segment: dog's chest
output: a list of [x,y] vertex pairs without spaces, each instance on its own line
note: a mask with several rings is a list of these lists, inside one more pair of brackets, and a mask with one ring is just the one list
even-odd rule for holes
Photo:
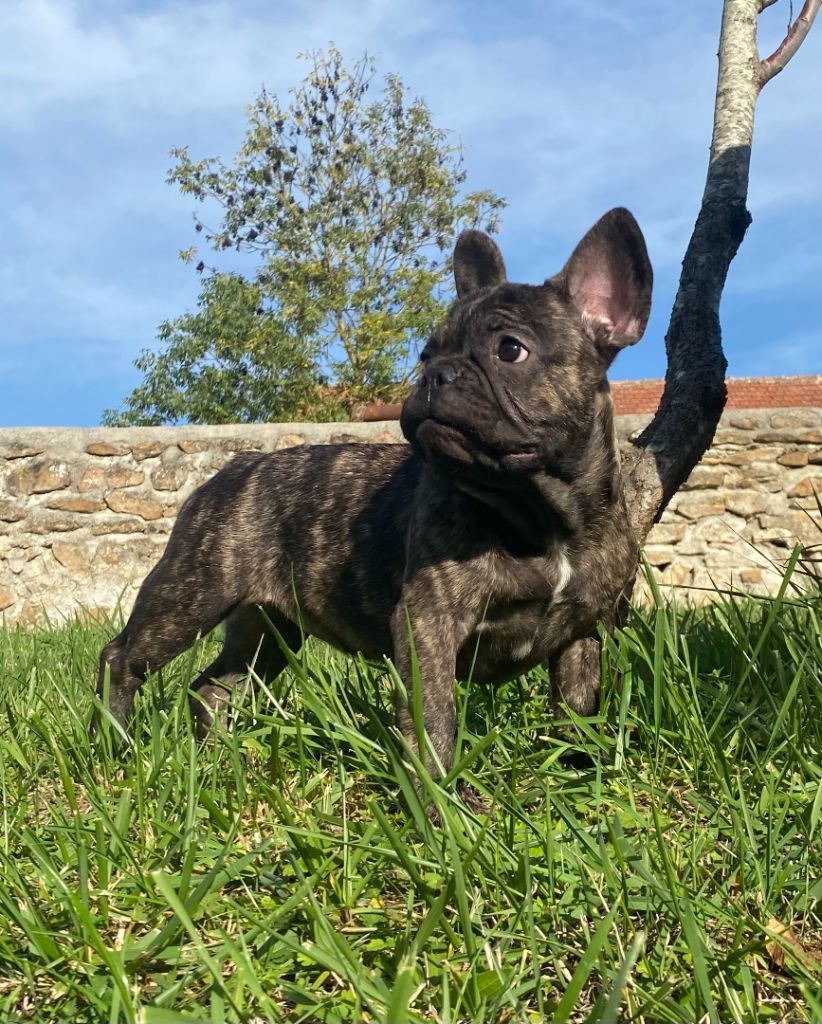
[[588,628],[591,617],[575,604],[553,604],[549,601],[530,601],[502,608],[489,608],[489,615],[479,623],[462,648],[458,658],[458,675],[464,677],[469,674],[479,682],[500,682],[514,677],[547,660],[551,655],[564,646],[579,632]]
[[529,566],[520,564],[508,573],[498,567],[492,574],[494,586],[482,616],[461,650],[458,660],[458,674],[464,676],[467,670],[479,682],[494,682],[515,676],[542,662],[581,632],[587,630],[596,619],[596,610],[583,598],[573,558],[563,551],[549,559],[534,560]]

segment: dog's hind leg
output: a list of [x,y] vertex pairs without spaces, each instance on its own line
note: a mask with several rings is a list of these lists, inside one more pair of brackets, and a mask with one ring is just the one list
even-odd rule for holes
[[[287,658],[257,605],[240,605],[229,614],[225,621],[225,638],[221,652],[192,685],[190,707],[200,735],[205,737],[216,717],[222,717],[231,700],[232,692],[239,686],[253,687],[253,680],[248,673],[252,666],[256,676],[272,680],[286,667]],[[269,607],[264,607],[265,614],[292,650],[298,650],[302,642],[302,635],[299,627]]]
[[555,707],[559,710],[563,701],[578,715],[589,715],[596,714],[598,708],[601,673],[601,643],[596,637],[585,637],[572,643],[549,659],[549,670]]
[[221,622],[238,602],[238,595],[225,589],[219,567],[211,563],[185,564],[189,552],[177,549],[171,540],[166,552],[144,582],[137,596],[133,610],[123,631],[101,651],[96,694],[103,698],[107,669],[109,676],[109,709],[113,717],[125,728],[128,723],[136,693],[150,671],[156,671],[185,650],[201,635],[205,635]]

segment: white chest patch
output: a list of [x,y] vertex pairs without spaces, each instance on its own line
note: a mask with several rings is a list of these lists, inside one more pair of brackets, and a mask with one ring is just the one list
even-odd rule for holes
[[553,601],[560,600],[563,592],[570,581],[572,576],[572,567],[565,553],[561,552],[557,558],[557,582],[553,594]]
[[513,648],[511,654],[514,661],[524,660],[531,652],[533,647],[533,640],[529,639],[522,642]]

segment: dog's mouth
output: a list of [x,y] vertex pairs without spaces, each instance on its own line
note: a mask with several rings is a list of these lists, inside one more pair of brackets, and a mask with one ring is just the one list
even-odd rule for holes
[[415,435],[416,441],[429,451],[443,455],[450,459],[463,463],[469,463],[473,461],[472,453],[475,449],[466,432],[450,424],[429,417],[420,421],[416,426]]
[[468,432],[453,425],[439,420],[433,417],[427,417],[418,424],[416,433],[419,438],[424,441],[429,437],[466,444],[470,441]]
[[510,452],[501,457],[500,463],[507,469],[523,472],[539,468],[541,462],[539,453],[535,446],[518,451]]
[[489,468],[494,466],[515,472],[527,472],[538,467],[540,461],[537,447],[533,444],[514,449],[503,449],[478,436],[474,431],[427,416],[418,423],[415,432],[415,439],[426,448],[437,452],[463,463],[479,463]]

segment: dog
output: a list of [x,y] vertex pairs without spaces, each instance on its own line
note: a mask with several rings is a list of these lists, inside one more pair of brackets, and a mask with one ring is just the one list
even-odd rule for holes
[[[253,664],[256,675],[273,679],[287,660],[266,619],[293,650],[307,634],[375,660],[389,655],[410,692],[413,662],[418,663],[424,723],[434,754],[430,769],[447,774],[453,762],[456,726],[455,676],[493,685],[548,662],[556,699],[583,715],[596,710],[599,686],[598,622],[612,627],[621,593],[634,579],[639,551],[626,511],[606,370],[619,350],[641,338],[650,312],[652,271],[642,233],[630,212],[619,207],[606,214],[585,234],[560,272],[539,285],[509,283],[500,251],[488,234],[467,229],[457,239],[453,260],[457,296],[445,319],[421,350],[421,372],[401,411],[401,428],[409,444],[306,446],[273,453],[240,453],[184,503],[163,555],[142,584],[126,626],[101,652],[97,692],[102,697],[108,672],[110,714],[126,727],[136,692],[147,677],[222,622],[225,636],[220,653],[194,683],[191,705],[200,732],[207,732]],[[398,727],[416,749],[416,728],[406,699],[397,700]]]

